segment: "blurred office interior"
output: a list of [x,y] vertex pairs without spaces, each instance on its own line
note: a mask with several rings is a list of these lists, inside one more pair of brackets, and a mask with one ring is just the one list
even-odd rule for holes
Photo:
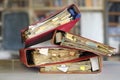
[[115,55],[111,57],[104,57],[104,60],[116,61],[120,61],[120,0],[0,0],[0,59],[19,59],[19,49],[24,47],[24,44],[21,43],[21,40],[20,31],[25,28],[31,24],[35,23],[35,22],[45,18],[46,17],[63,8],[73,3],[77,5],[80,10],[81,14],[81,19],[71,31],[72,33],[83,36],[90,39],[109,45],[116,48],[116,55]]

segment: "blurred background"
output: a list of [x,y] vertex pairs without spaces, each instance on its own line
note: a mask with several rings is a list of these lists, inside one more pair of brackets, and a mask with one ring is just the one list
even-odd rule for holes
[[71,4],[74,3],[77,5],[80,10],[82,16],[81,17],[80,21],[76,25],[71,31],[73,33],[84,36],[84,37],[92,39],[97,41],[111,46],[116,48],[116,55],[115,55],[111,57],[104,57],[104,60],[115,61],[120,61],[120,0],[0,0],[0,59],[19,59],[19,49],[24,47],[24,46],[21,42],[21,40],[20,31],[31,24],[37,21],[45,18],[45,17],[50,15],[66,6]]

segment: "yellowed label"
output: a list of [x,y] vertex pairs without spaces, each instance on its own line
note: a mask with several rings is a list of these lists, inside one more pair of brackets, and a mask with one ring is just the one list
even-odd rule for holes
[[66,34],[66,38],[72,40],[70,41],[74,41],[75,43],[76,39],[74,36],[74,35],[67,33]]
[[73,35],[72,35],[68,33],[66,34],[66,38],[67,38],[71,40],[73,40]]
[[72,56],[76,55],[75,54],[75,52],[71,51],[69,54]]
[[84,65],[82,65],[81,67],[80,65],[80,70],[85,71],[86,69]]
[[43,30],[47,27],[42,26],[38,28],[41,30]]
[[53,19],[52,20],[52,21],[56,21],[60,18],[57,17]]
[[57,67],[56,66],[52,66],[52,70],[57,70]]

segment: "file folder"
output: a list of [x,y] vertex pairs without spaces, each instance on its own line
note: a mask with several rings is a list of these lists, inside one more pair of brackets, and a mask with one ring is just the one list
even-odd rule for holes
[[53,36],[52,41],[53,44],[58,45],[62,47],[66,47],[76,49],[84,50],[92,52],[96,54],[101,55],[112,56],[110,55],[115,54],[115,48],[111,47],[107,45],[105,45],[99,42],[92,40],[89,39],[84,37],[80,36],[67,32],[60,30],[56,30]]
[[92,57],[90,58],[85,60],[81,60],[73,62],[69,62],[61,64],[55,64],[47,66],[41,66],[40,69],[40,73],[44,73],[47,74],[45,73],[58,74],[93,74],[101,72],[101,67],[102,69],[101,63],[102,65],[101,61],[101,57],[99,56],[94,56],[96,57]]
[[81,14],[80,16],[80,12],[79,9],[75,6],[77,5],[71,4],[73,5],[68,6],[52,15],[47,18],[46,18],[43,20],[41,20],[29,26],[25,29],[24,28],[21,32],[22,41],[25,43],[26,47],[28,47],[34,44],[36,44],[42,42],[46,40],[49,40],[51,37],[52,39],[52,37],[54,30],[59,29],[65,31],[69,31],[76,23],[77,22],[79,21]]
[[99,56],[94,53],[82,50],[78,50],[69,48],[58,47],[50,46],[49,47],[45,46],[47,47],[43,47],[29,48],[25,48],[20,50],[20,58],[21,62],[25,64],[27,67],[37,67],[46,66],[58,64],[62,64],[66,63],[77,62],[87,60],[93,57],[97,57]]

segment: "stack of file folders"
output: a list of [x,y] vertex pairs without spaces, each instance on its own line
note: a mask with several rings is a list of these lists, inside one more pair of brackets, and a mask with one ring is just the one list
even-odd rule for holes
[[[38,68],[41,73],[90,73],[97,73],[101,71],[102,65],[102,57],[100,56],[110,56],[115,53],[115,49],[111,47],[95,41],[88,39],[84,37],[69,33],[70,29],[74,27],[77,22],[79,21],[81,16],[80,13],[79,9],[77,8],[75,4],[72,4],[59,11],[45,19],[40,21],[36,23],[31,25],[25,29],[24,28],[21,32],[22,41],[25,45],[25,48],[21,49],[20,50],[20,58],[21,62],[25,64],[28,67],[34,67]],[[33,47],[31,49],[30,46],[46,41],[47,40],[51,40],[51,44],[54,46]]]

